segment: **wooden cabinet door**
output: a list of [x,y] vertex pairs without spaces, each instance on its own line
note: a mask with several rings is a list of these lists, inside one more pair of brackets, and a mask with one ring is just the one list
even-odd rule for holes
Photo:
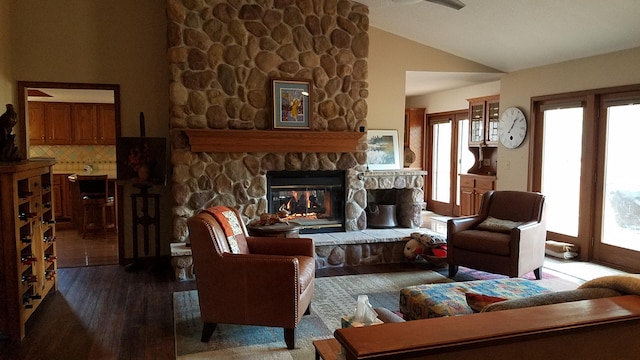
[[498,131],[499,115],[499,99],[487,100],[487,111],[486,118],[487,116],[486,142],[488,146],[497,146],[499,139]]
[[475,101],[469,103],[469,146],[478,146],[484,142],[485,130],[485,103],[482,99],[481,101]]
[[71,106],[67,103],[45,103],[45,114],[46,142],[47,144],[58,145],[67,145],[71,144]]
[[99,128],[98,135],[98,143],[106,145],[116,145],[116,129],[115,112],[115,108],[114,104],[99,104],[96,109],[97,111],[97,120]]
[[96,105],[92,104],[72,104],[72,123],[73,143],[79,145],[92,145],[98,143],[98,126],[96,122]]
[[53,179],[52,188],[54,200],[54,204],[55,216],[57,220],[65,220],[70,219],[71,215],[71,206],[69,185],[68,176],[70,174],[54,174]]
[[46,138],[45,119],[45,115],[44,104],[35,102],[29,102],[28,107],[28,121],[29,141],[31,145],[41,145],[45,144]]
[[460,205],[460,216],[466,216],[475,214],[474,209],[474,188],[460,187],[460,200],[459,198]]
[[56,219],[63,217],[63,196],[61,186],[61,175],[54,174],[53,179],[52,187],[54,202],[53,200],[54,208],[54,215]]

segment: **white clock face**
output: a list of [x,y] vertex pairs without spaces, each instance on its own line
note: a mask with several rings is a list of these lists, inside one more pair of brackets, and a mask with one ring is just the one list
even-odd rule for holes
[[499,126],[498,128],[500,141],[505,147],[513,149],[521,145],[527,133],[527,121],[522,111],[514,107],[512,107],[505,110],[500,117],[499,122]]

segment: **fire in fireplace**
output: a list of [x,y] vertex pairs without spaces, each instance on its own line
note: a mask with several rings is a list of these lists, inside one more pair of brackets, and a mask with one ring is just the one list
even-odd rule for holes
[[301,224],[301,233],[312,233],[345,231],[345,171],[268,171],[267,176],[267,189],[268,209],[269,213],[277,213],[283,210],[289,213],[287,220]]

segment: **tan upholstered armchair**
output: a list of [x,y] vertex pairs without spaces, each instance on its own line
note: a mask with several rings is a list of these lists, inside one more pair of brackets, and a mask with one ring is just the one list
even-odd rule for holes
[[204,324],[201,341],[208,342],[218,323],[283,327],[286,347],[292,350],[295,346],[295,329],[303,315],[309,313],[310,304],[314,289],[315,266],[314,247],[312,239],[273,237],[250,237],[238,211],[224,206],[216,206],[203,211],[188,220],[188,224],[202,320]]
[[520,277],[529,272],[534,271],[536,279],[540,279],[545,254],[546,226],[544,216],[544,195],[534,192],[508,191],[489,191],[483,195],[480,212],[477,216],[450,219],[447,224],[447,258],[449,266],[449,277],[455,276],[460,265],[474,269],[516,277]]

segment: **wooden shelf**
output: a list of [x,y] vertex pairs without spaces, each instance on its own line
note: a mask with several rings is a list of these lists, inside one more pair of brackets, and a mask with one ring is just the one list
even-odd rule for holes
[[[53,159],[43,159],[0,164],[0,191],[3,195],[0,204],[0,213],[3,230],[0,234],[0,246],[5,250],[0,253],[0,290],[3,304],[0,308],[0,332],[12,341],[19,342],[25,337],[25,324],[49,293],[57,291],[56,262],[55,225],[48,223],[49,219],[55,221],[54,210],[55,201],[52,194],[52,168],[55,163]],[[22,220],[20,213],[30,214]],[[52,206],[40,206],[49,202]]]
[[320,131],[290,130],[221,130],[199,129],[181,129],[188,136],[192,152],[301,152],[305,153],[322,152],[357,152],[359,142],[367,134],[363,132],[342,132]]

